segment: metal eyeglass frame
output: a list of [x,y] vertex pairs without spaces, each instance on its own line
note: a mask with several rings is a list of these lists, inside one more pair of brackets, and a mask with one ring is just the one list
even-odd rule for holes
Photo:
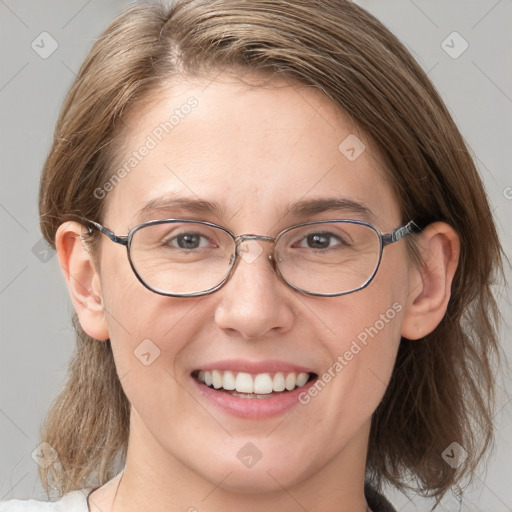
[[[124,236],[119,236],[109,229],[94,221],[82,219],[89,224],[88,235],[92,234],[91,226],[105,235],[112,241],[126,247],[129,263],[135,275],[141,284],[151,291],[161,295],[173,297],[195,297],[208,295],[216,291],[226,284],[233,274],[239,261],[239,245],[246,240],[257,240],[274,242],[274,246],[282,235],[293,229],[314,224],[339,223],[349,223],[367,226],[375,232],[379,239],[379,257],[374,272],[361,286],[352,290],[336,293],[324,293],[312,292],[300,288],[287,281],[281,273],[273,251],[269,258],[274,264],[274,268],[278,276],[291,288],[307,295],[329,297],[346,295],[360,290],[368,286],[375,276],[379,268],[384,247],[397,242],[410,233],[422,231],[412,220],[398,227],[391,232],[384,234],[376,227],[366,221],[343,219],[333,219],[307,222],[291,226],[283,230],[274,237],[262,235],[246,234],[236,236],[225,227],[206,221],[171,218],[167,219],[147,221],[134,227]],[[235,245],[234,255],[231,256],[231,269],[223,280],[217,285],[205,291],[181,294],[166,292],[154,288],[146,283],[139,275],[131,259],[130,248],[134,234],[141,229],[148,226],[174,222],[187,223],[197,223],[220,229],[231,237]]]

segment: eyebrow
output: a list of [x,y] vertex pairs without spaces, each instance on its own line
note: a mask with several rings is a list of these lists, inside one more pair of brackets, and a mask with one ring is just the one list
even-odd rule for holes
[[329,198],[313,199],[305,201],[301,201],[287,205],[284,211],[284,215],[305,216],[312,216],[321,213],[333,211],[355,214],[362,217],[363,220],[374,221],[374,214],[368,207],[361,203],[342,197],[335,197]]
[[[374,214],[368,207],[361,203],[347,198],[339,197],[332,197],[330,198],[321,198],[295,202],[287,204],[282,213],[282,217],[290,215],[297,217],[306,217],[326,212],[339,212],[355,214],[363,218],[361,220],[374,221]],[[137,218],[143,221],[157,214],[161,214],[166,211],[181,210],[196,214],[208,214],[220,217],[226,216],[226,208],[216,201],[209,201],[201,199],[185,198],[167,194],[150,201],[137,212]]]
[[173,196],[175,195],[163,195],[150,201],[137,212],[137,219],[144,220],[161,211],[177,209],[178,210],[185,210],[191,213],[202,214],[215,214],[219,216],[225,214],[225,208],[215,201],[210,201],[199,199],[192,199]]

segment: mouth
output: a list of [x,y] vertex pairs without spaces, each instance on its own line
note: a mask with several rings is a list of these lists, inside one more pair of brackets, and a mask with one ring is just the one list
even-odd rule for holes
[[239,372],[227,370],[194,370],[191,375],[195,380],[216,391],[228,394],[235,397],[250,399],[267,399],[281,396],[303,387],[316,378],[318,374],[311,372],[272,372],[253,374],[245,372]]

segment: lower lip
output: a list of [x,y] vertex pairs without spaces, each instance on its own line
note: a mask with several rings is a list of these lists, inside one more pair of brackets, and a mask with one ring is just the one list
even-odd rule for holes
[[192,379],[199,392],[210,402],[225,412],[238,417],[250,419],[257,419],[273,417],[283,413],[299,403],[298,397],[302,393],[307,392],[308,388],[315,384],[318,377],[315,377],[302,387],[275,395],[271,395],[267,398],[244,398],[233,396],[227,392],[217,390],[209,387],[192,376]]

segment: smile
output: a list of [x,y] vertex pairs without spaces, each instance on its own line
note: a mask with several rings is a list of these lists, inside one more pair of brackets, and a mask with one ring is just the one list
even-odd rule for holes
[[209,387],[217,390],[230,392],[231,395],[243,398],[268,398],[276,393],[291,391],[297,388],[303,387],[308,381],[316,376],[316,374],[303,372],[286,372],[264,373],[252,374],[244,372],[238,372],[218,370],[212,370],[206,371],[200,370],[193,373],[195,378]]

